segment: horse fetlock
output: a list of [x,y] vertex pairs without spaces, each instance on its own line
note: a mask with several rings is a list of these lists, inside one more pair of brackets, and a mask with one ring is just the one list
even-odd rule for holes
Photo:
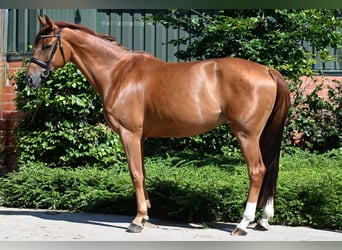
[[144,222],[149,221],[149,217],[150,216],[147,215],[143,216],[142,223],[146,223]]
[[247,227],[250,223],[251,221],[248,219],[246,219],[245,216],[237,226],[237,228],[243,229],[247,229]]
[[139,224],[143,224],[144,222],[149,220],[149,216],[148,215],[147,210],[139,210],[139,211],[133,221],[134,223]]

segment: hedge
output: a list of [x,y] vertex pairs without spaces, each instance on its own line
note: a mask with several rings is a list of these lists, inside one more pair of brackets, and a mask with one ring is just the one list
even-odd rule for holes
[[[242,217],[249,182],[246,168],[241,158],[231,159],[225,159],[220,156],[212,156],[210,160],[199,155],[196,160],[192,153],[188,158],[184,154],[171,157],[146,158],[147,184],[152,204],[149,216],[172,219],[190,222],[200,222],[209,224],[216,221],[238,222]],[[48,168],[42,164],[31,163],[14,173],[10,173],[7,178],[0,179],[1,206],[34,208],[63,209],[78,211],[113,213],[135,215],[135,196],[128,171],[124,171],[118,167],[103,169],[94,167],[72,168]],[[329,153],[321,155],[313,155],[303,151],[299,151],[292,155],[283,155],[281,159],[275,217],[271,220],[273,224],[294,225],[302,225],[320,228],[342,229],[342,155],[341,150],[334,150]]]

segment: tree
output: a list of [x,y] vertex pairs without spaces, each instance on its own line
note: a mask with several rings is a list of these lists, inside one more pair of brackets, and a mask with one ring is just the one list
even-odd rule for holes
[[[190,43],[185,49],[177,52],[175,56],[184,60],[203,59],[223,57],[240,57],[262,63],[277,68],[286,78],[294,80],[301,76],[315,74],[311,65],[320,60],[326,61],[331,59],[328,54],[327,47],[342,47],[342,35],[340,30],[342,26],[342,20],[335,17],[342,12],[338,10],[323,10],[319,9],[305,10],[227,10],[219,11],[215,14],[206,14],[206,12],[192,11],[198,14],[195,18],[188,15],[189,11],[179,10],[172,10],[166,15],[158,14],[152,17],[153,21],[159,22],[168,27],[176,27],[180,26],[191,35],[170,42],[175,45]],[[303,46],[302,41],[307,41],[309,46]],[[315,55],[312,51],[313,46],[317,50]]]

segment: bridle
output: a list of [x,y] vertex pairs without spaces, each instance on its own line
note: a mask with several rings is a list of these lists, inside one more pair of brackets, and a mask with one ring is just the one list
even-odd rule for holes
[[51,61],[55,54],[57,50],[58,44],[63,58],[64,64],[66,63],[64,52],[64,49],[62,45],[61,36],[61,30],[60,28],[56,34],[46,35],[41,35],[40,38],[42,40],[46,38],[50,38],[55,37],[57,38],[57,41],[55,43],[49,58],[48,61],[45,62],[37,58],[33,57],[30,58],[30,62],[34,63],[41,67],[45,69],[41,74],[41,78],[46,79],[51,75],[53,71],[52,72],[51,65]]

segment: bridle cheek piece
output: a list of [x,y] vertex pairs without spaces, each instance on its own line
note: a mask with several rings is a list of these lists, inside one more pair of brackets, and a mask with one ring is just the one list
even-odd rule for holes
[[53,72],[51,68],[51,61],[55,54],[57,50],[58,44],[63,58],[64,64],[66,63],[63,46],[62,47],[61,36],[61,29],[59,29],[59,30],[56,34],[48,35],[42,35],[41,34],[40,39],[55,37],[57,38],[57,41],[55,43],[51,53],[48,61],[45,62],[37,58],[33,57],[30,58],[30,62],[36,64],[42,68],[46,69],[41,73],[41,77],[42,79],[46,79],[51,76],[52,72]]

